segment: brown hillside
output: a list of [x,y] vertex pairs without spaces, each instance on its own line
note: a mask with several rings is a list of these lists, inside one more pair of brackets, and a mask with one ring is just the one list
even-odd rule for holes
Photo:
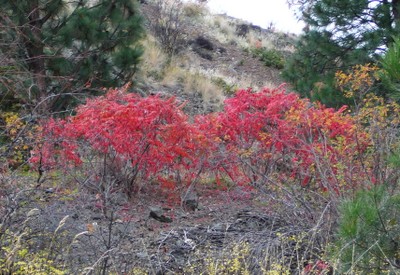
[[[180,6],[179,1],[147,1],[140,6],[145,17],[148,34],[144,41],[145,49],[142,70],[137,78],[136,82],[143,93],[158,92],[176,95],[184,100],[190,100],[188,110],[193,113],[201,113],[218,109],[224,98],[232,94],[239,88],[252,88],[256,90],[263,87],[276,87],[284,82],[280,77],[280,70],[270,66],[266,66],[254,52],[257,48],[276,52],[285,57],[292,53],[296,35],[273,31],[272,27],[266,30],[247,22],[220,14],[211,14],[204,3],[188,2]],[[161,23],[172,29],[170,37],[174,35],[173,31],[177,31],[175,44],[176,50],[171,57],[167,53],[166,43],[161,40],[167,31],[158,28]]]

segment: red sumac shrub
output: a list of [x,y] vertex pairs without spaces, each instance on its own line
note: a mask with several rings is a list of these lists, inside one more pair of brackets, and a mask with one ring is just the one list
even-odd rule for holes
[[[368,137],[357,125],[350,115],[345,113],[346,107],[336,110],[327,108],[319,104],[314,104],[293,93],[286,93],[282,86],[275,90],[265,89],[255,93],[250,90],[241,90],[232,98],[226,100],[224,111],[194,118],[194,123],[189,123],[188,117],[184,114],[174,98],[163,99],[157,96],[143,97],[133,94],[126,93],[125,89],[110,90],[105,96],[93,99],[78,108],[75,116],[62,120],[50,120],[44,123],[43,130],[44,143],[34,153],[31,161],[46,169],[60,166],[65,168],[91,163],[95,160],[102,164],[100,171],[107,171],[111,167],[118,173],[123,175],[125,192],[132,193],[138,182],[145,182],[154,179],[168,189],[174,189],[178,185],[189,184],[202,173],[207,176],[213,173],[217,183],[224,177],[228,177],[236,184],[253,184],[278,187],[283,183],[296,183],[308,188],[326,191],[336,195],[346,189],[351,189],[369,180],[371,169],[364,162],[364,155],[370,145]],[[96,175],[104,177],[106,172]]]
[[294,93],[286,93],[282,86],[275,90],[265,89],[255,93],[250,90],[241,90],[232,98],[226,100],[224,111],[217,114],[213,114],[196,119],[200,129],[207,130],[210,141],[214,142],[213,149],[209,159],[214,159],[214,168],[217,173],[226,173],[235,181],[241,183],[255,183],[269,186],[273,183],[291,182],[295,181],[302,185],[333,192],[337,194],[344,188],[351,188],[365,180],[368,176],[368,172],[361,161],[361,156],[369,146],[369,142],[365,134],[359,129],[351,116],[344,113],[346,107],[336,110],[317,104],[313,104],[306,99],[302,99]]
[[195,139],[201,136],[193,125],[189,123],[187,118],[174,98],[163,99],[157,96],[141,97],[135,94],[129,93],[124,89],[111,90],[104,96],[88,100],[86,104],[77,108],[75,115],[64,120],[50,120],[45,122],[43,128],[44,143],[34,154],[31,161],[40,165],[47,170],[56,166],[66,168],[84,163],[94,159],[100,163],[105,162],[100,170],[108,169],[112,166],[116,173],[123,173],[125,177],[125,191],[129,194],[136,188],[135,183],[157,178],[169,188],[174,188],[175,181],[171,181],[171,174],[182,171],[179,175],[180,180],[189,180],[194,175],[200,158],[197,154],[199,146]]

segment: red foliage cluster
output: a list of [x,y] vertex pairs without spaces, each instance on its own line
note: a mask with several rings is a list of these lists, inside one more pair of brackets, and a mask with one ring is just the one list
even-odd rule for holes
[[227,176],[236,183],[245,184],[258,181],[266,184],[272,179],[285,182],[295,180],[302,184],[337,192],[347,184],[353,185],[359,182],[361,169],[360,156],[369,145],[365,134],[358,130],[352,118],[344,113],[345,107],[337,111],[319,105],[315,105],[293,93],[287,93],[281,88],[274,90],[265,89],[259,92],[248,90],[241,90],[232,98],[226,100],[224,111],[204,116],[196,116],[191,124],[174,98],[164,99],[157,96],[143,97],[128,93],[123,89],[109,91],[106,96],[90,100],[76,110],[76,115],[64,120],[48,120],[43,127],[43,136],[45,141],[40,149],[35,152],[31,160],[34,164],[40,162],[43,168],[50,169],[60,165],[64,167],[79,165],[96,155],[112,157],[145,180],[155,177],[167,187],[174,188],[176,183],[190,182],[202,172],[216,174],[217,183],[221,177]]
[[44,142],[39,151],[34,152],[31,162],[38,163],[45,169],[76,166],[96,156],[108,158],[122,170],[127,168],[131,170],[130,179],[132,186],[139,177],[145,180],[158,175],[166,187],[173,184],[169,177],[164,177],[168,171],[190,171],[192,167],[197,165],[198,159],[197,152],[200,144],[195,140],[198,135],[196,127],[188,122],[188,118],[181,110],[174,98],[164,100],[157,96],[143,97],[131,93],[127,93],[125,89],[119,90],[110,90],[106,96],[90,100],[84,105],[77,108],[75,116],[62,120],[51,119],[43,124],[43,132]]
[[345,106],[337,111],[318,104],[314,105],[306,99],[300,99],[295,93],[287,93],[281,88],[274,90],[265,89],[255,93],[250,90],[241,90],[232,98],[225,101],[224,111],[198,120],[202,130],[207,129],[212,139],[219,145],[219,149],[213,148],[213,155],[218,154],[217,159],[224,160],[220,166],[230,175],[233,180],[246,182],[257,181],[267,184],[272,180],[284,181],[297,180],[303,185],[309,185],[313,183],[315,187],[337,192],[346,185],[354,187],[360,180],[361,174],[364,174],[360,161],[360,154],[364,153],[369,144],[366,134],[361,132],[351,116],[344,114]]

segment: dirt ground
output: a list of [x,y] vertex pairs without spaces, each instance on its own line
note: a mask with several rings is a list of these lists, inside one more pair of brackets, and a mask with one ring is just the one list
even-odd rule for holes
[[[130,199],[118,192],[113,193],[105,203],[99,194],[88,192],[72,184],[54,186],[54,182],[63,181],[59,177],[45,180],[42,186],[23,191],[13,198],[16,208],[11,212],[12,220],[8,227],[16,232],[29,232],[29,238],[25,241],[33,251],[41,251],[50,247],[49,256],[54,262],[65,266],[68,274],[209,274],[218,262],[226,263],[228,270],[232,260],[236,258],[253,274],[263,274],[274,266],[276,261],[291,267],[291,274],[299,273],[299,267],[318,253],[316,246],[311,249],[304,240],[311,229],[295,220],[291,221],[277,212],[275,203],[269,196],[249,187],[235,187],[219,190],[209,185],[198,185],[196,191],[198,203],[195,208],[177,203],[177,197],[181,197],[184,191],[164,192],[156,185],[143,188],[141,193]],[[168,222],[159,221],[151,212],[167,217]],[[233,274],[223,270],[221,265],[219,274]],[[303,240],[296,240],[294,236],[302,236]],[[27,178],[14,180],[22,180],[26,182]]]

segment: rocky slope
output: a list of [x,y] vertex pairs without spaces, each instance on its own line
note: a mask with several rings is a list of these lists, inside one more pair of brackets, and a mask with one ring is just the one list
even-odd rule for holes
[[[147,1],[140,6],[147,23],[148,35],[145,41],[145,49],[142,70],[135,82],[142,93],[159,92],[173,94],[191,103],[187,110],[193,113],[209,112],[218,108],[225,97],[230,95],[240,88],[252,88],[256,90],[265,87],[273,88],[281,85],[283,81],[280,76],[280,68],[272,65],[266,67],[265,60],[261,60],[260,53],[266,52],[279,55],[283,61],[293,51],[296,38],[294,34],[276,32],[271,28],[267,30],[238,19],[219,14],[211,14],[207,9],[205,4],[190,2],[180,6],[178,1],[170,1],[174,11],[172,15],[168,7],[162,6],[160,1]],[[166,38],[164,37],[169,30],[172,34],[176,49],[172,56],[168,56],[165,52]],[[268,55],[266,58],[275,58]],[[174,29],[178,29],[175,34]]]

